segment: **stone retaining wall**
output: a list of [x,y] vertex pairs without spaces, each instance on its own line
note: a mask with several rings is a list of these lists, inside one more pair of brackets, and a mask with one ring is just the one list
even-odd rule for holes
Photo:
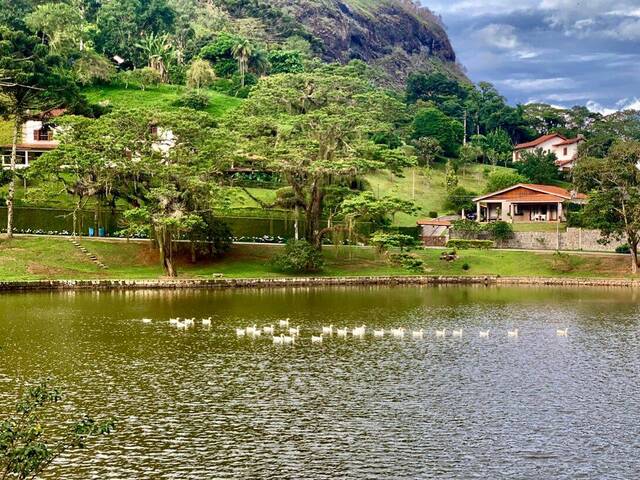
[[[577,228],[567,228],[566,232],[561,231],[559,234],[554,231],[542,232],[515,232],[512,239],[505,241],[498,245],[499,248],[546,250],[590,251],[601,252],[614,252],[616,248],[625,242],[611,242],[604,244],[599,243],[601,235],[599,230],[592,230]],[[454,232],[451,238],[457,238]]]
[[572,286],[623,287],[640,287],[640,280],[614,279],[545,278],[539,277],[454,276],[388,276],[384,277],[315,277],[293,278],[255,279],[170,280],[56,280],[44,281],[0,282],[0,291],[11,292],[24,291],[79,290],[142,290],[165,289],[248,289],[294,287],[334,286],[397,285],[449,285],[453,284],[464,285],[539,285]]

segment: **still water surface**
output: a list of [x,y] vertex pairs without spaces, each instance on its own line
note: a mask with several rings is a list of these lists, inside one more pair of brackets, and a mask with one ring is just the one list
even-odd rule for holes
[[[463,479],[638,479],[640,468],[640,296],[629,290],[449,287],[353,288],[210,292],[144,292],[19,294],[0,296],[0,410],[4,413],[14,404],[18,389],[26,382],[51,377],[63,387],[72,408],[64,413],[76,417],[82,412],[117,418],[119,430],[90,449],[58,463],[47,478],[82,479],[184,479],[235,478],[388,479],[440,478]],[[333,338],[312,346],[308,337],[323,325],[350,326],[363,324],[378,328],[426,329],[424,340],[367,337],[362,340]],[[271,324],[286,316],[302,328],[302,340],[296,346],[274,346],[269,339],[236,339],[235,327]],[[213,317],[213,327],[178,331],[167,322],[170,317]],[[435,328],[464,328],[463,337],[434,338]],[[568,338],[556,337],[556,328],[569,328]],[[519,339],[507,338],[507,330],[519,328]],[[480,330],[491,329],[490,338],[478,338]],[[144,325],[143,316],[154,320]]]

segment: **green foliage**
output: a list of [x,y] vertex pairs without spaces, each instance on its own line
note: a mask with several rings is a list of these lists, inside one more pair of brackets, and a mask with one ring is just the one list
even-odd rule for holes
[[96,82],[102,82],[106,83],[112,80],[115,74],[115,68],[109,60],[103,56],[93,51],[84,51],[74,65],[74,71],[77,82],[83,86],[90,85]]
[[617,240],[624,237],[630,248],[632,260],[632,273],[638,273],[638,245],[640,241],[640,172],[637,167],[640,162],[640,141],[621,141],[616,143],[610,148],[607,156],[602,159],[590,159],[579,162],[574,171],[574,180],[578,189],[585,191],[590,191],[589,201],[584,207],[584,216],[589,218],[592,226],[601,230],[603,240]]
[[188,87],[196,89],[205,88],[212,85],[216,78],[215,72],[208,60],[200,59],[195,59],[189,67],[186,74],[187,84]]
[[420,273],[424,272],[424,260],[418,256],[414,254],[406,253],[394,253],[389,256],[390,261],[394,264],[399,265],[411,272],[416,273]]
[[268,53],[268,61],[270,65],[270,74],[291,73],[302,73],[304,70],[304,65],[301,52],[296,50],[274,50]]
[[447,248],[463,249],[490,249],[495,247],[494,242],[489,240],[481,240],[459,239],[452,239],[447,242]]
[[625,243],[625,244],[617,246],[614,252],[621,254],[629,254],[631,253],[631,249],[629,245]]
[[203,93],[196,90],[188,90],[178,98],[174,103],[176,106],[189,108],[195,110],[204,110],[208,107],[210,102],[209,97],[206,93]]
[[320,252],[305,240],[293,241],[287,243],[283,253],[274,256],[271,261],[272,268],[278,272],[299,274],[302,273],[315,273],[321,271],[324,266],[324,260]]
[[535,152],[524,152],[520,161],[514,164],[515,168],[520,174],[528,179],[531,183],[542,184],[550,184],[560,179],[560,174],[557,166],[555,163],[557,159],[556,155],[552,152],[546,152],[538,148]]
[[419,167],[428,167],[440,157],[441,157],[444,153],[439,141],[435,138],[429,137],[421,137],[414,140],[412,143],[415,148]]
[[455,166],[454,162],[448,160],[446,165],[445,174],[445,185],[447,193],[449,194],[455,190],[458,186],[459,180]]
[[465,262],[466,263],[463,263],[462,268],[465,272],[466,271],[470,270],[470,266],[469,264]]
[[484,227],[481,223],[474,221],[466,219],[462,219],[460,220],[456,220],[452,222],[453,229],[456,234],[464,239],[474,239],[484,231]]
[[428,107],[419,109],[413,121],[413,138],[416,139],[427,137],[435,138],[440,144],[445,154],[452,157],[457,155],[463,139],[463,126],[457,121],[447,116],[441,111],[434,107]]
[[146,67],[123,72],[119,76],[120,81],[124,83],[126,88],[131,84],[138,86],[141,90],[145,90],[148,87],[158,86],[162,81],[162,75],[155,70],[149,67]]
[[527,183],[528,179],[519,173],[507,170],[495,170],[488,174],[486,189],[485,187],[485,193],[490,193],[502,190],[521,183]]
[[510,223],[502,221],[497,221],[486,224],[485,229],[488,233],[492,239],[498,242],[503,242],[513,237],[514,233],[512,225]]
[[430,211],[428,214],[429,218],[433,218],[434,219],[438,217],[438,212],[436,211]]
[[74,423],[61,435],[51,435],[50,430],[44,427],[45,420],[51,413],[51,408],[61,405],[62,397],[60,391],[46,382],[28,389],[17,404],[14,414],[0,422],[0,472],[3,478],[30,479],[38,477],[50,466],[53,461],[68,451],[85,448],[88,441],[93,438],[108,434],[112,431],[115,425],[113,420],[99,422],[89,417],[85,417]]
[[25,22],[30,29],[34,32],[39,32],[45,36],[48,44],[52,51],[59,52],[68,52],[78,48],[80,43],[85,36],[84,32],[85,28],[85,21],[80,10],[73,6],[62,2],[60,3],[45,3],[37,6],[36,9],[25,17]]
[[449,191],[445,203],[445,208],[455,213],[459,213],[463,210],[468,212],[473,211],[475,207],[473,199],[476,195],[475,193],[469,191],[462,186],[458,186]]
[[554,253],[552,263],[552,269],[556,272],[564,274],[569,273],[575,269],[578,263],[576,257],[562,252],[558,251]]
[[406,250],[410,250],[418,246],[418,241],[415,237],[398,233],[382,231],[377,231],[371,236],[370,243],[375,246],[379,253],[386,252],[394,248],[398,248],[402,251]]

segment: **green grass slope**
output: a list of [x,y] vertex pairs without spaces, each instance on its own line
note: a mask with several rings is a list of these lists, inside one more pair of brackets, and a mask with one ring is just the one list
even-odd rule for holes
[[[142,107],[168,110],[176,108],[174,102],[185,92],[186,88],[182,86],[172,85],[161,85],[143,90],[136,87],[125,88],[114,86],[96,86],[84,89],[83,93],[91,103],[99,103],[104,102],[117,107],[138,108]],[[213,90],[203,90],[209,97],[211,103],[205,111],[215,117],[221,116],[228,111],[240,105],[241,99],[222,94]]]

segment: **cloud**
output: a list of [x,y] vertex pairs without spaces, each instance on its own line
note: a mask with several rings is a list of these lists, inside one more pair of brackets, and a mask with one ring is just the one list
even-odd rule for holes
[[485,45],[491,48],[510,52],[510,54],[522,59],[529,59],[537,57],[540,54],[522,43],[516,34],[516,27],[506,24],[489,24],[474,33],[474,37]]
[[569,78],[563,77],[558,77],[556,78],[530,78],[526,79],[520,78],[512,78],[499,81],[498,83],[516,90],[527,92],[540,92],[572,89],[575,85],[575,81]]

